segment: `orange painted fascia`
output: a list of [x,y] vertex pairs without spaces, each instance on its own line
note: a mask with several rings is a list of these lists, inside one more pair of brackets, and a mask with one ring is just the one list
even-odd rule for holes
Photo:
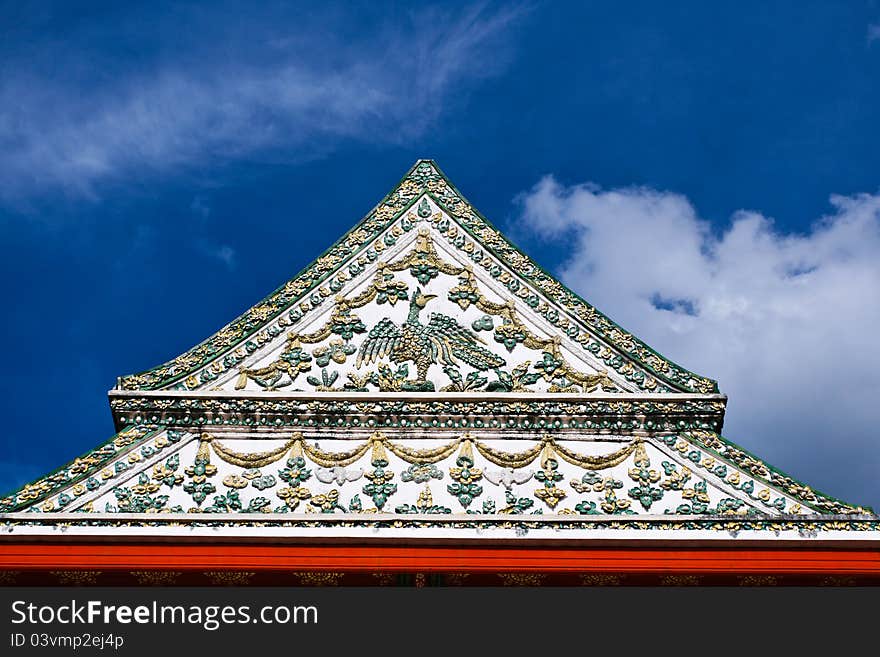
[[0,543],[0,569],[157,569],[198,570],[203,569],[248,570],[329,570],[351,572],[465,572],[484,573],[507,572],[580,572],[714,574],[756,573],[779,574],[815,574],[880,577],[880,550],[872,549],[674,548],[617,548],[477,547],[397,546],[205,545],[77,543],[72,544],[27,543]]

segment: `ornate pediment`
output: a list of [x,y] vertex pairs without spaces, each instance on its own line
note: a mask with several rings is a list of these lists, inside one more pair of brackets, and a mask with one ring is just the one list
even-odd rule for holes
[[366,390],[563,391],[576,392],[717,393],[716,383],[680,368],[619,327],[549,275],[516,248],[469,205],[430,161],[420,161],[376,209],[298,276],[196,348],[159,368],[120,379],[118,389],[245,390]]
[[524,256],[471,207],[430,161],[420,161],[370,214],[298,276],[197,347],[159,368],[121,379],[109,398],[118,433],[101,447],[0,500],[0,511],[10,532],[41,534],[61,526],[72,532],[215,536],[211,532],[292,537],[517,539],[525,535],[564,541],[624,530],[666,538],[682,530],[775,533],[801,539],[817,532],[878,532],[878,520],[870,511],[823,495],[776,470],[720,436],[726,400],[713,381],[679,368],[609,320]]
[[709,430],[694,430],[652,436],[621,432],[534,432],[521,429],[466,431],[439,428],[415,432],[399,427],[378,431],[363,427],[340,431],[321,427],[292,432],[221,427],[202,431],[128,429],[91,455],[1,501],[3,511],[16,511],[19,526],[37,526],[66,517],[65,523],[90,523],[89,517],[127,527],[207,522],[231,526],[272,524],[300,529],[325,525],[332,530],[343,520],[350,527],[445,527],[515,529],[511,515],[537,529],[684,530],[688,529],[834,531],[843,529],[876,530],[875,518],[858,516],[869,512],[822,495],[771,468]]
[[325,308],[312,310],[236,367],[218,377],[211,389],[256,391],[451,392],[637,392],[640,386],[609,367],[521,300],[517,299],[450,247],[437,240],[443,236],[432,226],[442,220],[442,213],[424,198],[421,207],[434,220],[421,222],[417,216],[384,259],[371,264],[347,283]]

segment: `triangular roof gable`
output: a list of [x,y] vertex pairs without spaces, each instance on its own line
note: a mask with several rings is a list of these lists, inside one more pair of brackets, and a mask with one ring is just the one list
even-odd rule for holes
[[464,392],[472,394],[515,392],[586,393],[596,392],[642,394],[675,392],[630,360],[622,359],[609,345],[565,315],[564,311],[490,256],[472,240],[463,239],[464,231],[425,193],[410,210],[376,239],[373,257],[359,255],[331,278],[334,296],[298,304],[260,329],[245,349],[238,348],[202,367],[183,382],[189,391],[369,392]]
[[[431,463],[446,468],[450,479],[466,446],[485,467],[506,478],[502,465],[526,471],[508,474],[524,477],[539,466],[552,493],[533,489],[537,509],[543,503],[553,512],[558,491],[550,471],[554,453],[567,463],[570,488],[597,501],[609,500],[602,482],[589,483],[591,471],[613,474],[638,515],[684,513],[677,507],[689,505],[696,515],[736,512],[718,505],[722,499],[741,500],[748,509],[768,517],[761,521],[771,529],[774,517],[861,513],[866,510],[815,492],[717,435],[724,407],[714,382],[677,367],[607,319],[522,254],[466,202],[431,161],[421,160],[367,217],[289,283],[197,347],[158,369],[119,380],[121,389],[110,396],[118,426],[126,427],[102,446],[0,500],[0,513],[85,511],[85,500],[106,505],[106,500],[134,495],[139,499],[158,484],[182,499],[167,504],[184,508],[199,488],[198,459],[213,458],[218,482],[228,477],[233,490],[245,486],[249,498],[272,497],[265,472],[249,479],[256,462],[282,469],[290,448],[326,471],[335,462],[357,463],[332,454],[332,429],[344,429],[365,470],[374,461],[365,445],[394,452],[397,448],[409,465]],[[250,358],[275,349],[286,342],[278,318],[284,317],[288,327],[306,329],[346,304],[361,311],[384,258],[393,275],[422,260],[408,260],[409,254],[429,253],[454,261],[449,271],[461,273],[463,263],[472,263],[476,283],[494,290],[498,317],[504,318],[503,291],[517,298],[524,321],[551,323],[573,351],[592,342],[577,340],[579,326],[611,347],[609,377],[618,388],[611,395],[521,395],[498,402],[499,387],[451,399],[437,388],[434,395],[345,394],[338,387],[333,391],[251,394],[213,389],[217,383],[235,381],[242,351]],[[629,394],[649,390],[638,370],[647,371],[659,383],[653,392],[679,392],[678,396]],[[689,501],[705,493],[712,504],[698,513]],[[442,499],[442,487],[436,501],[455,509],[458,502]],[[381,443],[371,433],[387,431],[388,443]],[[329,495],[331,482],[309,495]],[[443,444],[424,450],[422,437]],[[431,427],[436,437],[406,427]],[[534,289],[545,301],[529,303]],[[420,218],[395,232],[411,215]],[[689,483],[682,478],[686,466],[693,475]],[[504,443],[492,445],[504,427]],[[300,430],[304,435],[298,444],[290,444]],[[569,490],[569,511],[577,510]],[[655,507],[645,495],[659,495]],[[254,378],[242,371],[247,386]],[[408,304],[401,298],[394,311]]]
[[376,262],[395,238],[387,231],[394,223],[415,211],[427,196],[451,221],[444,218],[431,227],[445,234],[461,231],[452,242],[466,245],[476,272],[495,277],[511,294],[535,308],[540,302],[528,291],[529,286],[551,304],[545,304],[545,317],[559,329],[575,335],[581,330],[597,340],[591,344],[582,337],[580,347],[598,353],[604,365],[636,383],[640,389],[655,392],[717,393],[716,381],[692,373],[663,357],[637,338],[624,330],[554,278],[518,249],[486,219],[471,206],[431,160],[420,160],[376,207],[323,254],[291,280],[205,341],[170,362],[142,373],[120,378],[117,388],[125,390],[152,390],[174,388],[195,390],[209,388],[217,373],[236,365],[277,336],[279,323],[271,324],[286,314],[291,321],[298,321],[304,313],[329,301],[358,268],[358,261]]

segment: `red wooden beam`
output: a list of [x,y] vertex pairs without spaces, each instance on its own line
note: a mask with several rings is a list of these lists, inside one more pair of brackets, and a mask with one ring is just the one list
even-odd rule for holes
[[209,569],[262,571],[275,570],[328,570],[348,572],[457,572],[490,573],[503,572],[725,574],[832,575],[880,578],[880,550],[851,548],[730,548],[708,547],[685,549],[674,547],[663,548],[607,547],[598,548],[383,546],[213,544],[209,545],[76,543],[65,544],[23,543],[0,543],[0,570],[114,569],[197,570]]

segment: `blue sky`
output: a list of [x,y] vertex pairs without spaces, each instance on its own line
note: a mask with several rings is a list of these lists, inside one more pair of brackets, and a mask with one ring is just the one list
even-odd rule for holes
[[529,253],[602,310],[675,361],[718,380],[730,399],[725,435],[800,479],[848,501],[880,507],[880,461],[873,409],[880,394],[880,356],[874,341],[880,306],[880,2],[757,2],[438,4],[360,2],[320,7],[290,3],[90,3],[0,3],[0,238],[6,249],[0,267],[6,320],[0,330],[7,351],[0,378],[4,413],[0,490],[19,485],[102,443],[113,431],[106,393],[117,377],[163,363],[212,333],[306,265],[373,206],[420,156],[434,158],[467,197]]

